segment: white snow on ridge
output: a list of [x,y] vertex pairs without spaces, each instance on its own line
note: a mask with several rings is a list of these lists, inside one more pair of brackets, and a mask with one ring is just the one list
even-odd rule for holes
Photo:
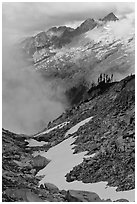
[[88,117],[90,118],[87,118],[84,120],[78,123],[70,129],[69,129],[65,135],[66,138],[69,134],[72,134],[78,131],[79,127],[84,125],[90,121],[93,117]]
[[30,147],[42,146],[46,144],[48,144],[48,142],[43,141],[39,142],[34,139],[27,139],[29,140],[24,140],[26,141],[30,144],[26,145]]
[[99,26],[91,30],[86,33],[86,37],[87,37],[95,42],[93,43],[97,43],[101,42],[103,46],[104,45],[111,43],[115,41],[120,40],[121,43],[127,44],[129,39],[133,36],[134,36],[135,31],[135,27],[133,22],[128,19],[121,19],[121,20],[113,22],[106,22],[108,23],[102,26]]
[[66,189],[66,188],[68,184],[65,179],[65,175],[75,166],[82,162],[84,155],[88,152],[84,152],[77,154],[73,154],[72,147],[75,145],[71,145],[75,140],[75,138],[70,137],[59,144],[49,149],[48,152],[45,152],[39,155],[46,157],[46,158],[51,160],[51,162],[45,168],[38,172],[37,176],[42,175],[46,175],[40,182],[40,184],[42,184],[46,182],[48,182],[52,183],[56,185],[61,189]]
[[69,122],[70,124],[69,120],[68,122],[64,122],[58,125],[51,128],[47,130],[37,134],[36,136],[35,134],[35,137],[45,134],[46,134],[57,128],[61,128],[68,124]]

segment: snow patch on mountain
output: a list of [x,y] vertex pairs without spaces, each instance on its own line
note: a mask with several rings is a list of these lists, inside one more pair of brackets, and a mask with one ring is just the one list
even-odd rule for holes
[[24,140],[26,141],[30,144],[26,145],[30,147],[42,146],[46,144],[48,144],[48,142],[43,141],[39,142],[34,139],[30,139],[28,140]]
[[107,22],[107,23],[100,26],[98,26],[92,30],[87,32],[86,34],[86,38],[87,37],[94,41],[94,43],[98,43],[100,42],[104,44],[105,45],[109,43],[111,43],[118,40],[121,40],[122,43],[128,43],[128,39],[132,37],[133,37],[134,33],[135,33],[135,29],[132,21],[127,19],[124,19],[119,21],[113,22]]
[[69,122],[68,120],[68,122],[64,122],[56,126],[42,132],[35,135],[35,137],[45,134],[49,133],[50,132],[55,129],[64,127],[66,125],[71,122]]
[[65,137],[67,137],[67,136],[72,134],[78,131],[79,128],[89,122],[93,117],[92,115],[91,117],[87,118],[84,120],[80,122],[67,131],[67,134],[66,132]]

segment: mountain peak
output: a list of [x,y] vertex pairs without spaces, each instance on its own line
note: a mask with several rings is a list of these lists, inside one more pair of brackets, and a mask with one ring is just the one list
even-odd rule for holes
[[73,28],[65,26],[60,26],[58,27],[54,27],[50,28],[47,32],[52,32],[50,31],[55,32],[61,31],[64,32],[66,30],[71,30],[69,31],[75,30]]
[[86,19],[76,30],[81,32],[83,32],[81,33],[86,32],[93,29],[97,24],[95,20],[90,18]]
[[80,27],[85,25],[88,26],[96,22],[95,21],[92,17],[92,19],[90,18],[86,19],[80,26]]
[[93,19],[89,18],[88,18],[82,23],[92,22],[96,21],[92,18]]
[[103,21],[115,21],[119,20],[114,14],[112,11],[111,13],[110,13],[101,20]]
[[53,27],[49,29],[46,33],[48,36],[52,37],[55,36],[53,37],[57,36],[55,37],[61,37],[63,34],[64,33],[67,31],[68,32],[72,32],[74,29],[70,27],[64,26],[60,26],[58,27]]

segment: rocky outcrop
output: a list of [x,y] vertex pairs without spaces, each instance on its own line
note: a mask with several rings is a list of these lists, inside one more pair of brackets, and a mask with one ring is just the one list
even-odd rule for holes
[[53,37],[54,36],[61,37],[64,32],[70,32],[74,31],[74,29],[70,27],[64,26],[61,26],[57,27],[53,27],[49,29],[46,33],[48,36]]
[[94,29],[92,28],[96,28],[94,27],[98,24],[97,23],[94,19],[89,18],[83,22],[79,27],[77,27],[75,32],[78,34],[84,33],[88,31]]
[[59,191],[58,187],[53,184],[49,183],[44,183],[44,185],[40,184],[42,185],[40,186],[43,190],[43,188],[49,190],[51,192],[55,193],[59,193]]
[[47,166],[50,161],[44,157],[43,157],[39,155],[35,157],[32,159],[32,166],[38,171],[43,168]]
[[103,21],[115,21],[119,20],[114,14],[112,11],[111,13],[110,13],[101,20]]
[[126,199],[119,199],[114,202],[130,202]]
[[20,201],[27,202],[43,202],[43,200],[38,197],[38,195],[30,191],[32,190],[28,189],[14,189],[10,188],[6,190],[5,193],[7,196],[12,198],[16,200],[22,202]]
[[67,198],[68,202],[101,202],[101,200],[97,194],[92,192],[84,191],[73,190],[69,190],[68,192],[67,190],[66,200]]

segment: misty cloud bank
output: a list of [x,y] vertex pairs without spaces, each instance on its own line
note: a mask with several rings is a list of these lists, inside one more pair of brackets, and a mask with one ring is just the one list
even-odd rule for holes
[[3,107],[2,110],[3,117],[2,118],[3,127],[15,132],[19,133],[23,133],[30,134],[35,133],[46,127],[49,121],[53,120],[63,112],[66,107],[67,103],[61,87],[54,87],[54,81],[50,80],[43,79],[39,73],[34,71],[34,69],[31,64],[26,61],[26,60],[16,47],[16,45],[10,41],[6,34],[3,38],[3,67],[2,80],[3,88],[2,86],[3,91],[2,102]]

